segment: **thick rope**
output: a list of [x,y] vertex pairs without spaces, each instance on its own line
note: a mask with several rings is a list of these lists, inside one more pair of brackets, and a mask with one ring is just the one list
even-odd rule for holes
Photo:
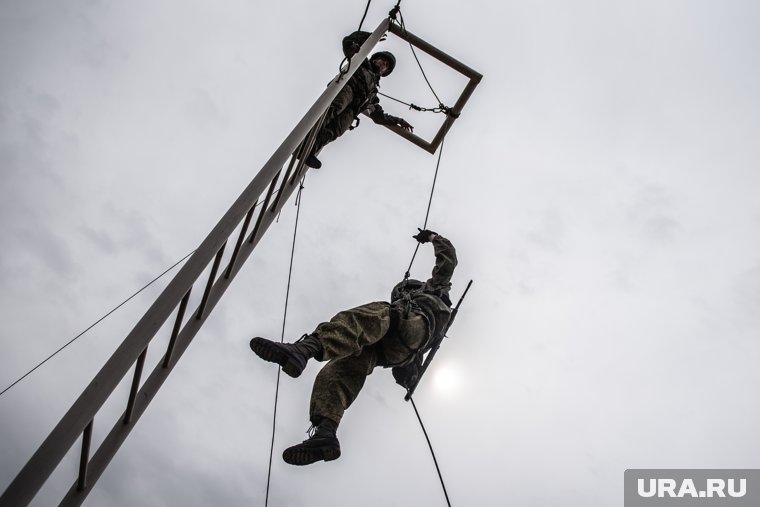
[[[350,69],[350,58],[344,56],[344,59],[340,62],[339,67],[339,76],[335,83],[340,81],[344,75],[348,73]],[[358,27],[357,31],[360,31],[367,15],[370,5],[372,0],[368,0],[365,10]]]
[[369,9],[371,2],[371,0],[368,0],[364,13],[362,17],[358,28],[357,31],[360,31],[361,29]]
[[113,313],[139,294],[174,268],[193,254],[196,251],[194,250],[188,254],[145,285],[107,313],[73,338],[23,375],[3,390],[0,394],[1,396],[55,356]]
[[[438,174],[444,145],[445,135],[442,139],[437,162],[433,181],[428,204],[422,229],[426,229],[436,184]],[[404,277],[404,281],[408,280],[412,266],[419,248],[420,243],[418,242],[416,246],[412,257]]]
[[[448,506],[452,507],[446,490],[444,481],[431,443],[419,413],[409,390],[407,390],[411,402],[426,439],[432,455],[434,462],[443,490]],[[443,148],[444,137],[441,141],[441,145],[430,195],[424,222],[422,229],[426,229],[438,174]],[[410,271],[419,248],[420,243],[418,242],[415,248],[414,253],[404,277],[404,286],[410,277]]]
[[449,499],[443,478],[435,455],[432,445],[425,428],[421,418],[418,410],[411,395],[409,397],[427,442],[430,449],[433,460],[440,480],[447,504],[450,507],[451,507],[451,503]]
[[[418,58],[413,45],[409,43],[410,48],[415,59],[428,86],[434,96],[440,105],[442,102],[433,88]],[[403,15],[399,12],[400,21],[402,30],[406,31]]]
[[[281,337],[281,343],[283,343],[285,331],[290,290],[295,249],[300,211],[301,197],[305,176],[301,180],[296,199],[296,206],[297,210],[294,229],[286,292]],[[279,389],[281,371],[278,366],[277,373],[272,426],[272,435],[270,448],[268,470],[265,503],[265,507],[268,506],[274,445],[276,426]]]

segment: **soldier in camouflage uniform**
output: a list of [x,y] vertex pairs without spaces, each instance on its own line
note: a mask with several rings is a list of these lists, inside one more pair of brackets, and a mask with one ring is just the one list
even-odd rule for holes
[[[318,133],[312,150],[305,162],[311,168],[321,168],[321,163],[315,155],[327,144],[335,140],[348,130],[360,113],[366,112],[375,123],[383,125],[396,125],[411,132],[414,128],[403,119],[385,113],[380,105],[377,95],[380,78],[389,75],[394,69],[396,62],[395,58],[390,52],[381,51],[364,60],[330,105],[322,127]],[[357,31],[343,39],[343,52],[350,59],[371,34],[363,31]]]
[[257,337],[251,340],[250,347],[262,359],[279,364],[284,372],[292,377],[299,377],[310,358],[327,362],[315,378],[310,405],[310,418],[314,431],[307,440],[284,451],[283,458],[288,464],[307,465],[321,460],[330,461],[340,457],[340,446],[335,433],[345,411],[357,397],[367,377],[376,366],[391,368],[397,383],[406,388],[411,387],[417,379],[422,363],[422,356],[445,331],[451,314],[450,281],[457,262],[455,249],[449,240],[429,230],[421,230],[414,238],[421,243],[432,242],[436,259],[431,278],[424,282],[410,279],[399,283],[393,289],[390,302],[372,302],[337,314],[330,321],[319,324],[314,331],[292,344],[276,342]]

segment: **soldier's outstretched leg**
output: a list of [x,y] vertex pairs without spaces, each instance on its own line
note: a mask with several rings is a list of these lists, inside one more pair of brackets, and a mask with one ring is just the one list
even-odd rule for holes
[[250,342],[250,348],[261,358],[267,361],[279,364],[284,372],[290,376],[296,378],[303,372],[309,359],[314,358],[321,361],[323,350],[320,342],[314,335],[304,335],[294,344],[276,342],[259,337],[253,338]]
[[388,330],[390,325],[389,304],[382,302],[374,302],[338,313],[328,322],[321,323],[311,335],[304,335],[295,343],[281,343],[259,337],[253,338],[250,342],[250,347],[261,359],[279,364],[285,373],[294,378],[299,376],[304,370],[309,359],[314,358],[319,361],[341,358],[357,354],[366,346],[371,345],[381,340]]
[[324,360],[336,359],[359,354],[363,348],[378,342],[385,336],[389,329],[391,321],[389,304],[384,302],[372,302],[347,310],[341,311],[329,320],[318,325],[312,334],[318,337],[324,349]]
[[367,377],[372,371],[377,361],[377,355],[373,347],[363,349],[362,354],[331,360],[317,375],[312,393],[310,412],[310,419],[316,431],[306,440],[285,450],[282,455],[285,462],[295,465],[307,465],[321,460],[328,461],[336,459],[340,456],[340,446],[336,432],[344,412],[356,398],[363,386]]

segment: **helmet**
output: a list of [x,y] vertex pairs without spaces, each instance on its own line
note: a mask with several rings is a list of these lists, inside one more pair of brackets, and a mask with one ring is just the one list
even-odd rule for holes
[[396,64],[396,60],[393,54],[389,52],[385,51],[381,51],[375,53],[371,56],[370,61],[371,62],[378,58],[383,59],[388,63],[388,69],[383,76],[389,75],[394,69]]
[[391,301],[395,301],[403,297],[404,293],[412,291],[417,290],[423,287],[424,283],[418,280],[412,279],[408,279],[405,281],[399,282],[392,290],[391,297]]

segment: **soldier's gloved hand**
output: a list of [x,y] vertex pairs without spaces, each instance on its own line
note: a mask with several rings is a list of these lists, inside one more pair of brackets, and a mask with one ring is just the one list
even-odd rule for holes
[[425,230],[418,228],[419,234],[411,236],[415,239],[420,243],[426,243],[432,240],[437,234],[436,232],[425,229]]
[[405,120],[402,118],[398,118],[396,124],[401,128],[409,132],[413,132],[414,127]]
[[359,50],[361,46],[357,43],[356,42],[352,42],[347,45],[345,54],[348,59],[352,58]]
[[411,368],[407,366],[408,367],[396,367],[392,368],[392,373],[396,383],[401,386],[407,389],[411,389],[416,383],[418,378],[418,374],[415,368]]

